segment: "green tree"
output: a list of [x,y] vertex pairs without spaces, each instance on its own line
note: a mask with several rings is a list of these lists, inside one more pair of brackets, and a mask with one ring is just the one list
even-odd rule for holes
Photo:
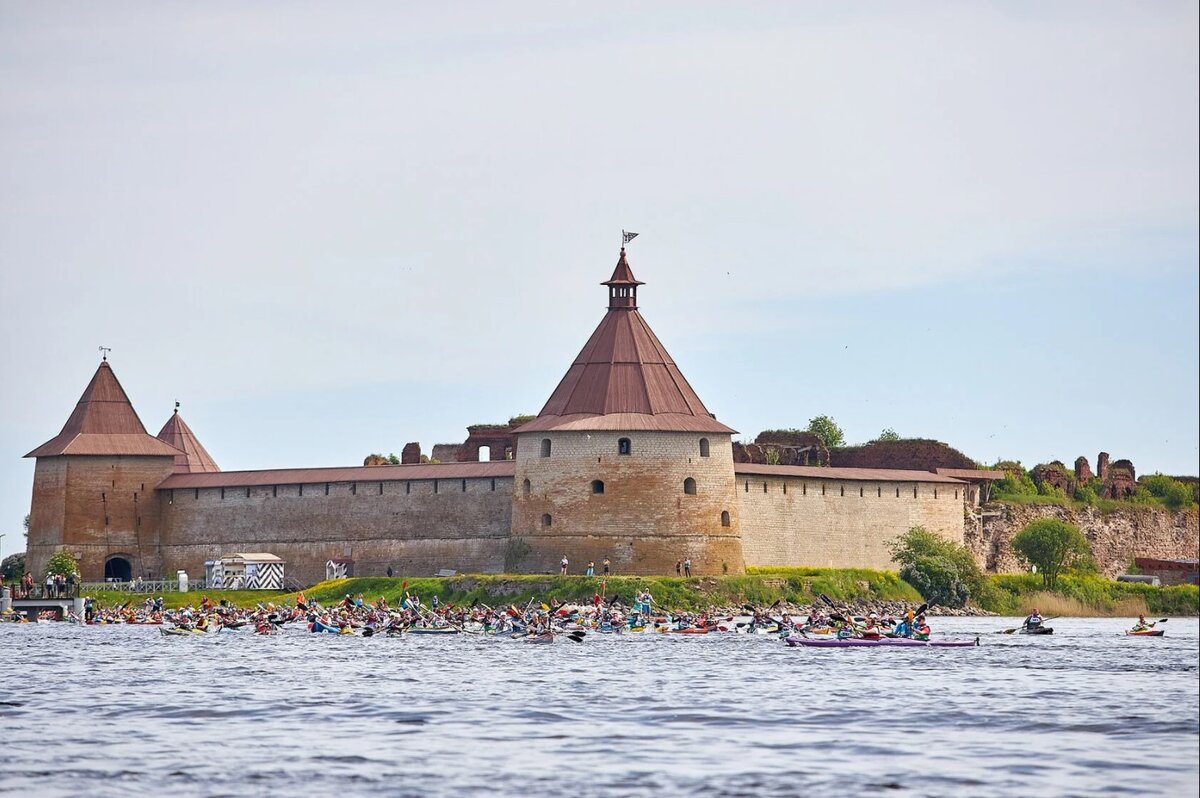
[[986,591],[987,582],[972,553],[964,546],[919,526],[914,526],[891,542],[890,549],[893,559],[900,567],[900,576],[919,591],[927,601],[950,607],[962,607],[972,596],[979,597]]
[[827,448],[832,448],[844,445],[845,439],[843,431],[830,416],[822,415],[810,419],[807,431],[818,436]]
[[1052,589],[1056,586],[1058,577],[1063,570],[1089,563],[1091,558],[1091,546],[1078,528],[1056,518],[1044,518],[1033,521],[1012,539],[1013,549],[1023,561],[1036,567],[1042,578],[1045,586]]
[[25,552],[20,552],[6,557],[0,564],[0,578],[7,580],[13,580],[18,579],[24,574],[25,568]]
[[67,552],[61,551],[51,556],[47,563],[43,577],[48,574],[59,574],[66,576],[77,572],[77,567],[75,559]]
[[402,464],[400,458],[394,453],[390,453],[387,459],[388,459],[389,464],[396,465]]
[[875,440],[880,441],[896,441],[901,440],[901,436],[892,428],[884,428]]

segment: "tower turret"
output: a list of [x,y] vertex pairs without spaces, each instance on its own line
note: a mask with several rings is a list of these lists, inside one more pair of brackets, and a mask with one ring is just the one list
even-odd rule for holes
[[690,559],[696,573],[738,573],[744,570],[739,528],[730,429],[710,414],[638,310],[636,280],[623,248],[612,277],[601,284],[609,288],[609,309],[537,417],[514,431],[518,438],[511,542],[506,570],[551,570],[565,554],[577,566],[608,558],[624,573],[671,573],[677,560]]
[[156,575],[158,568],[158,507],[153,488],[173,472],[175,457],[183,453],[172,445],[148,434],[108,362],[103,360],[60,433],[25,456],[36,459],[27,553],[29,570],[39,578],[50,556],[63,549],[75,556],[84,579],[95,582],[105,578],[128,579],[136,575]]

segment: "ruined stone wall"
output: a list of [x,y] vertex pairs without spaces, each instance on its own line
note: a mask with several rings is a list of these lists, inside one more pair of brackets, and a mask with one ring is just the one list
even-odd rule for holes
[[38,459],[35,468],[26,568],[40,578],[49,558],[61,548],[77,556],[81,576],[87,581],[103,580],[105,563],[109,556],[123,556],[131,563],[133,575],[158,575],[161,567],[157,550],[158,505],[154,497],[154,487],[173,472],[174,457],[116,456],[58,456]]
[[1151,507],[1133,505],[1113,512],[1102,512],[1093,507],[1076,508],[1054,505],[997,504],[984,507],[983,521],[967,524],[966,543],[982,566],[989,572],[1002,573],[1020,572],[1026,570],[1018,561],[1011,547],[1011,539],[1029,523],[1040,518],[1055,518],[1078,526],[1091,544],[1098,569],[1105,576],[1112,577],[1125,572],[1135,557],[1196,558],[1200,543],[1197,508],[1174,512]]
[[[568,556],[572,573],[579,573],[589,559],[599,564],[607,556],[617,573],[669,574],[678,559],[690,558],[694,574],[742,573],[744,568],[739,529],[737,498],[734,493],[732,451],[729,435],[702,435],[697,433],[592,431],[521,434],[517,450],[513,500],[513,537],[508,554],[506,570],[532,572],[557,571],[561,556]],[[618,454],[620,438],[630,439],[631,454]],[[696,494],[685,493],[685,479],[695,479]],[[542,439],[550,440],[550,457],[542,457]],[[593,480],[604,482],[604,494],[593,493]],[[708,440],[709,456],[701,456],[701,438]],[[728,513],[728,526],[723,525],[722,513]]]
[[157,498],[162,508],[163,558],[166,573],[182,569],[195,576],[204,574],[203,561],[238,552],[268,552],[287,560],[286,575],[306,584],[323,580],[326,560],[337,557],[354,558],[356,576],[383,575],[389,566],[402,575],[430,575],[441,569],[476,572],[502,571],[511,518],[512,479],[504,478],[374,481],[343,483],[161,490]]
[[894,441],[876,441],[860,446],[831,449],[829,465],[838,467],[901,469],[930,471],[939,468],[973,469],[978,467],[974,461],[959,451],[942,442],[924,439],[906,439]]
[[963,541],[965,484],[866,482],[738,474],[737,479],[744,552],[747,566],[793,566],[894,568],[888,548],[890,541],[917,524],[957,542]]

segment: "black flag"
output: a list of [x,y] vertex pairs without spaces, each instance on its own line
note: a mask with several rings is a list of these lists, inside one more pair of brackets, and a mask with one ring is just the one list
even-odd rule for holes
[[639,235],[638,233],[634,232],[627,232],[623,230],[622,232],[623,236],[623,244],[626,244]]

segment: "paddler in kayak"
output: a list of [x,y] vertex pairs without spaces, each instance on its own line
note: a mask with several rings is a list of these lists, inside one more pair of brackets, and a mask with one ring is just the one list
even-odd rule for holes
[[911,638],[913,634],[913,622],[914,616],[912,610],[908,610],[904,618],[895,625],[892,636],[906,638]]
[[1023,628],[1029,631],[1040,629],[1043,624],[1043,619],[1038,609],[1034,608],[1025,620],[1022,625]]
[[1138,617],[1137,621],[1131,631],[1136,633],[1146,631],[1155,626],[1155,622],[1148,622],[1143,612]]
[[929,640],[930,634],[930,629],[926,622],[925,614],[920,614],[912,623],[912,638],[919,640]]

